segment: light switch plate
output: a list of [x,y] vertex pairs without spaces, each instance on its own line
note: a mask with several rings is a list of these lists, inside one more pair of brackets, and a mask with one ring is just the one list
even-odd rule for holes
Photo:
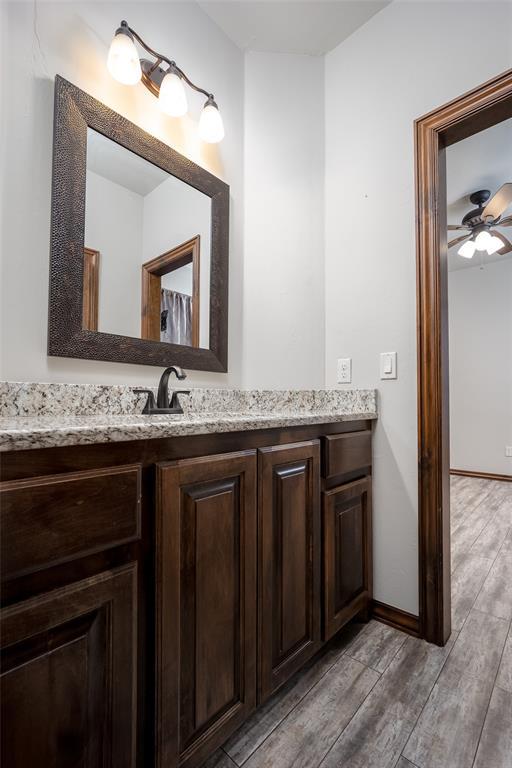
[[341,358],[337,360],[337,383],[351,383],[352,379],[352,362],[351,358]]
[[397,352],[385,352],[380,354],[380,379],[397,379]]
[[505,457],[511,457],[512,459],[512,446],[506,446],[505,449]]

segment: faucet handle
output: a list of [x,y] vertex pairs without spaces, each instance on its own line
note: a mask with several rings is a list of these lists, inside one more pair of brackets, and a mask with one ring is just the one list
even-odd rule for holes
[[148,389],[135,389],[132,391],[136,394],[147,394],[147,400],[143,409],[142,413],[147,415],[152,413],[155,409],[155,403],[154,394],[152,390]]
[[171,399],[170,408],[174,408],[178,409],[179,408],[181,412],[183,412],[182,408],[179,402],[178,395],[184,394],[189,395],[191,390],[173,390]]

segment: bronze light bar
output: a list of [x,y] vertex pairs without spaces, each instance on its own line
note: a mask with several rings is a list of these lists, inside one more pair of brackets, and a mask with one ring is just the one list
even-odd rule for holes
[[[107,64],[109,70],[113,77],[125,85],[136,85],[140,80],[159,101],[160,109],[173,117],[180,117],[187,113],[188,108],[184,82],[193,90],[206,96],[199,123],[199,133],[204,142],[215,143],[221,141],[224,136],[223,121],[213,94],[193,83],[181,68],[177,66],[176,62],[157,52],[145,43],[141,37],[123,20],[116,31],[110,47]],[[138,43],[155,61],[139,57],[134,40]],[[163,63],[167,65],[166,70],[161,66]]]

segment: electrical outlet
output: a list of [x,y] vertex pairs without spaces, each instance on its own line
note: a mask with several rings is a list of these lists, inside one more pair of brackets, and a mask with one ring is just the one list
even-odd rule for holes
[[337,362],[337,383],[351,383],[352,377],[352,362],[351,358],[340,358]]
[[512,446],[506,446],[505,449],[505,457],[507,457],[512,458]]

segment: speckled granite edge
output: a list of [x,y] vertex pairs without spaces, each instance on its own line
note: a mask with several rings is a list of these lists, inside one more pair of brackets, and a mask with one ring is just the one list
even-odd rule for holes
[[[27,416],[93,416],[140,415],[146,396],[134,394],[133,389],[137,386],[11,382],[0,382],[0,417]],[[307,411],[332,410],[340,413],[376,411],[376,390],[244,390],[195,388],[188,396],[182,395],[180,400],[186,414],[197,414],[226,412],[230,413],[295,412],[299,409]],[[183,382],[171,382],[171,388],[184,389]]]
[[184,414],[180,416],[40,416],[36,417],[18,416],[0,418],[0,452],[29,449],[116,442],[240,431],[351,421],[377,418],[377,413],[368,411],[344,413],[303,411],[285,413],[281,412],[250,414],[220,412],[216,414],[212,412],[194,416]]

